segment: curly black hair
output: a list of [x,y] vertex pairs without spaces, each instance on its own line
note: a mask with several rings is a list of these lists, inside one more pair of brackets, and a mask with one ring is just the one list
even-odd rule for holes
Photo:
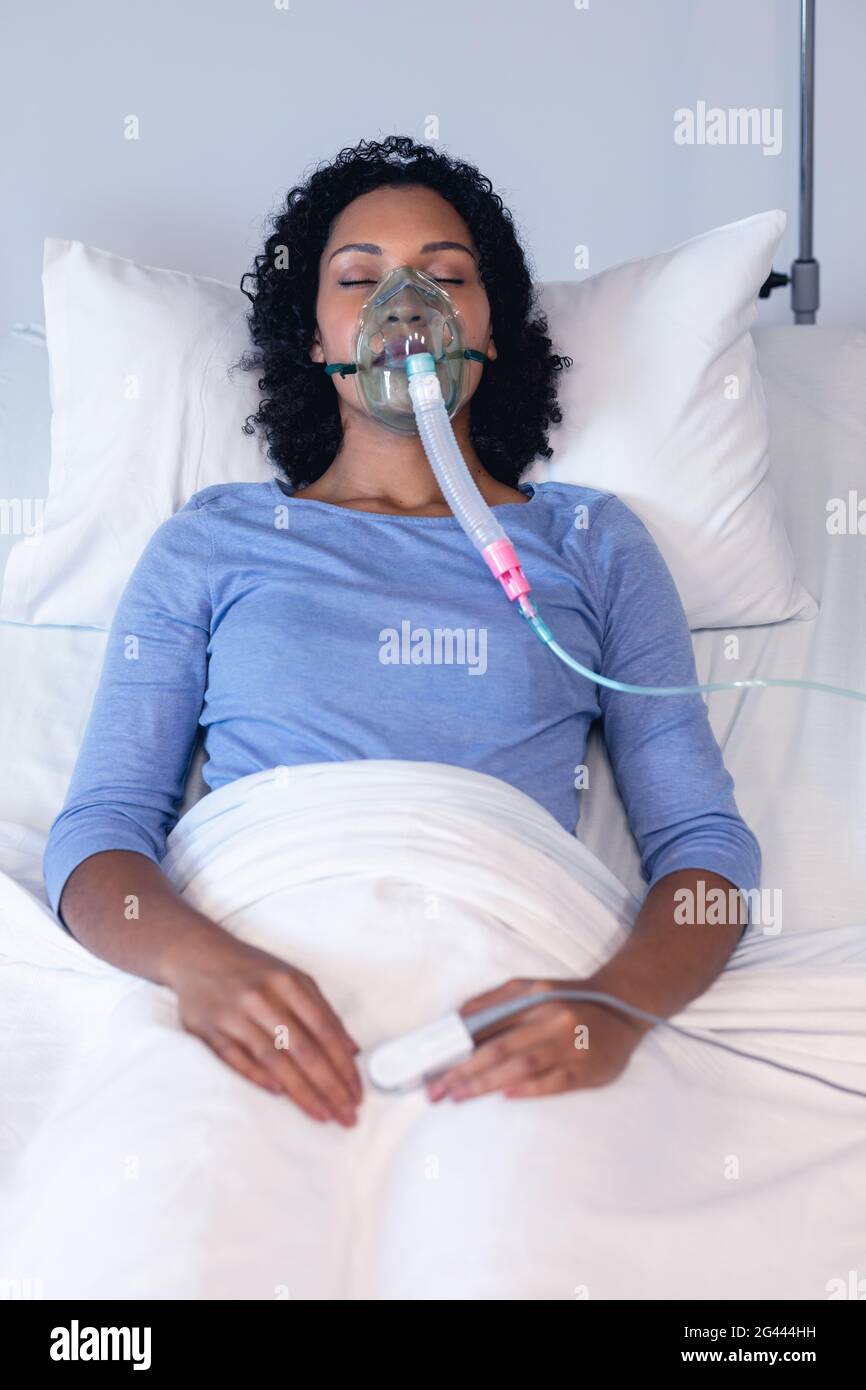
[[[322,367],[308,358],[315,328],[319,263],[334,217],[355,198],[380,186],[422,184],[439,192],[464,219],[480,252],[479,271],[489,299],[497,358],[486,362],[480,382],[470,401],[470,430],[473,446],[491,477],[513,487],[536,455],[552,456],[546,435],[550,423],[561,421],[554,375],[573,360],[553,353],[546,318],[537,311],[532,280],[510,213],[480,170],[406,136],[392,135],[342,149],[332,161],[318,164],[305,182],[290,189],[272,224],[263,252],[255,257],[255,270],[244,273],[239,286],[254,306],[246,318],[254,346],[234,366],[262,371],[257,385],[264,394],[257,413],[246,418],[243,432],[253,434],[255,423],[264,428],[269,458],[295,489],[311,484],[325,472],[338,452],[343,434],[337,392]],[[248,278],[255,282],[254,294],[244,287]]]

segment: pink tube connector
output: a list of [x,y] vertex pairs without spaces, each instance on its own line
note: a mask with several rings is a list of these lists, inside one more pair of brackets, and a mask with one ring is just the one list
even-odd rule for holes
[[[531,591],[531,587],[523,572],[512,543],[507,538],[490,543],[481,553],[493,574],[500,582],[510,600],[519,600]],[[521,607],[526,607],[525,603],[521,602]]]

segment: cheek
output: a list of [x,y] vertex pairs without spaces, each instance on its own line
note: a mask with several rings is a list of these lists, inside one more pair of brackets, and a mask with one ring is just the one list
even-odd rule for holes
[[317,303],[316,312],[321,340],[326,350],[329,361],[350,361],[355,341],[358,316],[358,307],[325,294]]
[[471,299],[462,309],[463,317],[467,339],[467,346],[485,347],[490,336],[490,319],[489,306],[485,297],[479,296]]
[[357,334],[358,322],[358,307],[344,304],[339,307],[339,311],[335,311],[333,317],[333,330],[341,349],[346,355],[345,360],[351,360]]

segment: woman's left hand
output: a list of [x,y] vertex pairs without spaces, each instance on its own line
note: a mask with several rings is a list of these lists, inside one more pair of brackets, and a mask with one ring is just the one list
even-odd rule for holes
[[[428,1098],[462,1100],[501,1090],[508,1097],[532,1097],[609,1084],[624,1071],[629,1058],[651,1025],[599,1004],[556,999],[532,1007],[495,1026],[486,1039],[477,1044],[473,1056],[427,1083]],[[513,979],[495,989],[467,1000],[459,1010],[461,1016],[523,994],[534,994],[564,987],[611,992],[606,986],[591,980],[563,980]]]

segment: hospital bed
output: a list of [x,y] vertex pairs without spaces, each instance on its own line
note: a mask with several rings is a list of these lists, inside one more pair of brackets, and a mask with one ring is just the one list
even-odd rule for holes
[[[62,804],[100,672],[108,632],[104,627],[0,621],[0,1295],[25,1296],[425,1298],[843,1298],[866,1256],[862,1203],[866,1069],[866,720],[863,703],[801,687],[715,691],[707,706],[743,816],[761,843],[763,882],[774,886],[771,933],[747,933],[718,980],[681,1020],[828,1081],[827,1087],[655,1030],[613,1087],[511,1106],[494,1096],[433,1114],[421,1091],[399,1099],[370,1093],[359,1134],[322,1133],[294,1109],[240,1079],[179,1027],[171,993],[103,966],[61,930],[48,906],[41,866],[47,833]],[[598,727],[587,747],[588,785],[573,853],[506,785],[439,765],[363,764],[295,769],[288,796],[267,772],[252,779],[252,802],[230,785],[209,799],[197,747],[166,868],[190,902],[241,936],[308,969],[371,1044],[454,1008],[463,996],[514,975],[580,977],[622,940],[645,892],[640,861]],[[699,682],[729,680],[728,642],[739,642],[738,678],[798,678],[866,691],[866,332],[815,326],[818,279],[811,243],[812,2],[803,0],[801,247],[791,275],[796,326],[752,330],[770,420],[769,471],[800,582],[819,605],[810,620],[692,629]],[[0,344],[0,372],[19,382],[19,410],[4,426],[20,470],[11,486],[37,497],[47,490],[50,415],[44,329],[20,325]],[[432,931],[418,899],[447,905]],[[301,837],[305,863],[296,874],[287,842]],[[761,295],[788,281],[773,271]],[[0,534],[0,566],[14,538]],[[507,839],[509,817],[526,832]]]
[[[160,1049],[172,1003],[149,985],[125,992],[83,966],[47,905],[40,863],[50,822],[61,806],[102,662],[106,632],[92,629],[0,624],[0,1189],[17,1195],[21,1170],[29,1167],[29,1198],[0,1204],[0,1253],[4,1229],[21,1230],[22,1201],[48,1221],[52,1209],[46,1194],[76,1182],[74,1166],[53,1172],[48,1139],[83,1067],[89,1089],[73,1103],[103,1150],[122,1101],[117,1075],[86,1072],[90,1057],[118,1055],[117,1037],[142,1039],[156,1028]],[[866,1057],[858,1056],[866,968],[866,733],[862,705],[808,689],[722,691],[708,698],[711,721],[734,779],[737,802],[763,849],[764,881],[781,887],[782,931],[741,946],[723,976],[746,987],[760,980],[746,968],[771,948],[772,983],[754,994],[754,1011],[767,1004],[773,1019],[753,1048],[866,1089]],[[726,1076],[697,1043],[671,1054],[648,1039],[640,1063],[613,1087],[586,1098],[599,1134],[651,1104],[640,1139],[619,1135],[628,1152],[650,1153],[688,1114],[704,1135],[725,1115],[724,1101],[746,1114],[748,1085],[768,1088],[753,1097],[754,1129],[749,1140],[736,1131],[774,1182],[760,1186],[761,1201],[717,1216],[733,1244],[696,1263],[684,1253],[713,1207],[695,1191],[694,1206],[676,1206],[695,1180],[693,1157],[685,1172],[670,1176],[669,1209],[656,1187],[641,1199],[641,1177],[661,1163],[643,1160],[609,1179],[626,1186],[634,1210],[600,1217],[594,1206],[593,1297],[826,1297],[833,1280],[862,1258],[864,1233],[854,1222],[843,1235],[826,1211],[816,1216],[828,1248],[813,1248],[813,1234],[795,1249],[772,1238],[778,1252],[768,1258],[761,1226],[775,1202],[781,1226],[791,1205],[805,1200],[774,1171],[787,1145],[807,1194],[825,1192],[829,1183],[839,1205],[837,1221],[856,1211],[855,1184],[862,1169],[863,1146],[854,1142],[866,1100],[841,1097],[844,1114],[828,1113],[828,1092],[814,1082],[771,1122],[775,1103],[783,1097],[769,1071],[756,1082],[753,1072]],[[738,676],[792,676],[866,689],[866,549],[860,534],[830,535],[826,508],[833,497],[849,500],[852,477],[866,477],[866,336],[855,329],[780,327],[754,333],[771,418],[771,473],[796,559],[797,573],[820,606],[812,621],[751,626],[733,630],[741,642]],[[367,1214],[362,1239],[354,1227],[338,1288],[329,1274],[304,1255],[304,1267],[314,1272],[301,1295],[311,1297],[498,1297],[497,1286],[488,1282],[503,1260],[443,1258],[435,1276],[424,1265],[411,1274],[425,1240],[434,1246],[458,1220],[463,1197],[451,1192],[459,1214],[417,1204],[419,1164],[427,1174],[430,1144],[440,1154],[459,1153],[463,1182],[478,1214],[480,1193],[493,1202],[485,1138],[498,1133],[483,1106],[465,1119],[461,1136],[412,1137],[421,1118],[422,1094],[395,1103],[393,1097],[367,1097],[379,1129],[352,1160],[353,1177],[328,1168],[329,1154],[310,1163]],[[238,1167],[261,1165],[250,1186],[272,1204],[285,1201],[285,1177],[277,1191],[266,1139],[274,1118],[256,1107],[280,1104],[237,1077],[188,1036],[171,1033],[173,1088],[153,1078],[154,1104],[167,1129],[159,1145],[163,1164],[188,1169],[187,1147],[216,1122],[203,1112],[181,1142],[191,1094],[210,1097],[211,1111],[230,1125],[219,1151],[228,1170],[237,1131],[261,1137],[261,1157],[237,1156]],[[592,796],[586,800],[578,839],[636,902],[643,896],[638,854],[610,769],[603,741],[595,728],[587,751]],[[237,1236],[218,1221],[200,1244],[206,1275],[197,1266],[179,1275],[173,1296],[273,1296],[268,1288],[239,1293]],[[557,1127],[546,1145],[547,1114],[529,1103],[513,1133],[496,1137],[496,1154],[535,1136],[534,1154],[557,1153]],[[690,1020],[706,1027],[731,1025],[736,1040],[748,1039],[751,1013],[747,993],[722,1017],[723,993],[709,991],[704,1014]],[[713,629],[693,632],[699,680],[727,679],[723,645],[731,631]],[[404,1029],[459,1002],[441,971],[441,995],[428,997],[426,1016],[422,981],[401,1018]],[[782,997],[793,966],[824,1012],[818,1026]],[[184,1232],[189,1206],[161,1209],[162,1248],[177,1238],[183,1251],[198,1248]],[[374,885],[377,920],[406,907],[389,872]],[[195,754],[180,815],[198,806],[207,790]],[[574,1297],[551,1287],[529,1269],[516,1297]],[[836,967],[860,970],[857,985],[844,998],[837,991]],[[136,1009],[146,997],[161,1017],[135,1033]],[[849,1032],[845,1046],[821,1036],[834,1014]],[[561,1159],[541,1184],[552,1192],[575,1158]],[[571,1275],[566,1251],[549,1277],[558,1289]],[[390,1000],[376,995],[378,974],[370,975],[369,1007],[380,1007],[384,1018]],[[388,1233],[390,1255],[370,1254],[377,1226]],[[649,1241],[643,1263],[630,1252],[633,1229]],[[28,353],[45,351],[38,328],[23,332]],[[44,439],[47,398],[32,416],[36,437]],[[150,1287],[113,1272],[121,1286],[147,1297]],[[0,1277],[40,1277],[40,1270],[0,1268]],[[122,1138],[124,1149],[147,1146],[148,1136]],[[499,1229],[502,1209],[490,1207],[489,1230]],[[240,1087],[228,1101],[207,1087]],[[731,1145],[730,1131],[710,1142],[724,1151]],[[402,1153],[402,1167],[391,1156],[382,1187],[385,1152]],[[671,1088],[658,1100],[658,1067]],[[330,900],[332,918],[347,917],[336,898]],[[821,1149],[797,1151],[809,1134]],[[147,1084],[136,1101],[149,1114]],[[651,1134],[659,1103],[665,1123]],[[158,1222],[139,1238],[157,1241]],[[607,1201],[621,1208],[623,1185]],[[699,1240],[719,1242],[711,1225]],[[301,1131],[296,1144],[301,1152],[309,1141]]]

